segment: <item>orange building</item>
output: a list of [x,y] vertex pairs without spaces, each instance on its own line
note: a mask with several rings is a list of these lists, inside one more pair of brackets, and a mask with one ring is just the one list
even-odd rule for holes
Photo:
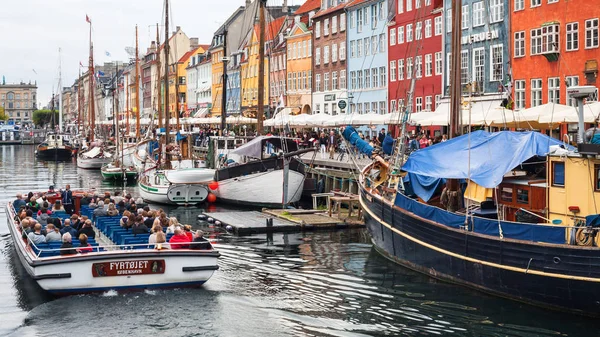
[[296,22],[287,37],[287,107],[291,108],[292,113],[296,114],[299,113],[311,114],[312,84],[312,32],[310,28],[302,22]]
[[[599,25],[600,13],[597,2],[590,1],[543,0],[510,0],[510,20],[512,40],[512,62],[514,107],[516,110],[532,107],[551,102],[575,106],[576,102],[567,97],[567,87],[575,85],[591,85],[599,87],[598,77],[598,61],[600,57],[599,38]],[[591,95],[588,101],[598,100],[598,89],[595,94]]]

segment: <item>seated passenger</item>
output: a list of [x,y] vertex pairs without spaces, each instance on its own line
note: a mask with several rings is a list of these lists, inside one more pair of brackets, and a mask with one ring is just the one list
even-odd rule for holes
[[36,200],[35,197],[32,196],[29,200],[31,201],[27,204],[28,209],[32,211],[32,213],[37,213],[38,209],[39,209],[39,205]]
[[88,238],[87,235],[83,234],[82,234],[80,235],[79,236],[80,246],[75,250],[79,253],[85,254],[84,253],[92,252],[93,251],[93,247],[87,242]]
[[34,225],[34,227],[33,231],[28,234],[28,237],[31,242],[36,245],[43,244],[41,243],[46,243],[46,239],[44,235],[41,231],[42,231],[42,225],[38,223]]
[[49,224],[48,224],[46,228],[47,232],[46,237],[46,242],[61,242],[61,235],[59,229],[56,227],[51,223]]
[[56,200],[53,206],[52,211],[54,213],[61,212],[65,212],[65,210],[63,206],[62,205],[60,200]]
[[166,234],[161,231],[162,232],[158,232],[156,236],[156,244],[155,249],[159,250],[164,249],[169,249],[171,248],[169,243],[166,242]]
[[189,248],[189,244],[191,240],[189,238],[181,227],[177,226],[175,230],[174,234],[169,241],[170,245],[171,245],[172,249],[187,249]]
[[152,228],[151,231],[151,235],[149,236],[148,243],[151,244],[155,244],[156,242],[156,238],[158,233],[163,233],[162,230],[162,225],[161,227],[159,222],[158,224],[155,223]]
[[192,242],[189,247],[190,249],[197,250],[209,250],[213,249],[213,248],[211,244],[208,240],[203,237],[203,232],[204,231],[198,230],[194,233],[194,238]]
[[63,255],[72,255],[77,253],[77,252],[73,247],[72,242],[72,238],[71,234],[67,232],[62,235],[62,242],[60,254]]
[[90,204],[91,200],[91,199],[88,194],[89,193],[84,193],[84,194],[80,201],[80,205],[83,206],[88,206]]
[[170,219],[169,217],[168,229],[167,227],[166,233],[173,233],[175,232],[175,228],[180,225],[179,224],[178,221],[176,217],[171,217]]
[[193,242],[194,237],[192,231],[191,225],[185,224],[183,227],[185,233],[188,237],[191,243],[192,240]]
[[123,212],[122,216],[119,222],[120,227],[125,228],[127,228],[127,222],[131,213],[128,211],[124,211],[126,212]]
[[73,236],[77,237],[77,230],[71,226],[71,221],[70,219],[66,219],[64,222],[63,228],[60,230],[61,234],[69,233],[71,236],[72,238]]
[[132,230],[132,234],[135,234],[133,235],[148,233],[148,227],[143,223],[143,219],[141,215],[138,215],[136,218],[135,224],[133,225]]
[[81,237],[82,233],[86,235],[86,239],[89,238],[95,238],[95,232],[93,228],[92,227],[92,223],[89,219],[85,221],[83,226],[78,232],[78,237]]
[[101,199],[99,202],[98,200],[98,206],[93,212],[93,216],[96,218],[108,215],[106,210],[104,208],[104,203]]
[[16,193],[16,200],[13,201],[13,206],[15,210],[15,211],[19,211],[20,207],[22,206],[26,206],[27,204],[25,200],[23,200],[23,198],[22,194],[18,193],[17,195]]
[[37,218],[39,223],[43,225],[47,225],[48,223],[48,219],[50,218],[50,214],[49,216],[47,209],[43,208],[38,212],[38,214]]
[[109,203],[107,211],[107,215],[110,216],[115,216],[119,215],[119,211],[116,208],[114,203]]
[[89,204],[88,205],[89,208],[91,209],[95,209],[99,206],[97,204],[97,200],[95,197],[91,199]]

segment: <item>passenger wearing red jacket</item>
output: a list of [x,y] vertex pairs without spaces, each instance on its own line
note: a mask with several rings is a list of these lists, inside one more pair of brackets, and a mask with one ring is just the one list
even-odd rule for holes
[[176,227],[174,233],[174,234],[169,241],[169,243],[172,249],[189,249],[189,244],[191,241],[184,231],[180,227]]

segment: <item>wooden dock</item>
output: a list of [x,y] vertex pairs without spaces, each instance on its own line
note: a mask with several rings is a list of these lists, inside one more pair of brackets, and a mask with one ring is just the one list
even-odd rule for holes
[[[204,212],[205,216],[220,222],[222,227],[231,226],[236,234],[241,235],[260,233],[289,232],[292,231],[308,231],[322,229],[339,229],[351,227],[359,227],[364,226],[363,222],[355,218],[329,217],[327,211],[320,210],[265,209],[262,212],[254,211]],[[272,219],[272,226],[267,226],[268,219]]]

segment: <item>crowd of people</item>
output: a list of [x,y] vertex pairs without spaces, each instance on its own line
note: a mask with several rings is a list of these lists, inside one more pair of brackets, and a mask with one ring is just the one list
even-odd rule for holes
[[[68,184],[64,190],[59,191],[60,200],[52,187],[45,193],[38,194],[31,192],[27,195],[17,194],[13,204],[23,239],[37,246],[44,243],[62,242],[60,255],[92,252],[93,248],[88,241],[96,238],[97,233],[93,225],[93,220],[107,216],[115,217],[120,216],[120,226],[135,235],[145,234],[149,233],[148,244],[160,249],[187,249],[208,250],[213,248],[200,229],[193,233],[191,225],[181,225],[175,217],[170,217],[161,209],[152,209],[140,198],[135,199],[129,194],[122,195],[118,190],[112,194],[108,191],[101,194],[97,192],[89,193],[84,193],[80,201],[80,207],[87,207],[92,210],[93,219],[74,212],[73,204],[73,195]],[[79,239],[79,244],[76,248],[73,244],[73,238]],[[169,232],[174,234],[167,243],[166,239]],[[47,200],[52,195],[56,200],[52,203]]]

